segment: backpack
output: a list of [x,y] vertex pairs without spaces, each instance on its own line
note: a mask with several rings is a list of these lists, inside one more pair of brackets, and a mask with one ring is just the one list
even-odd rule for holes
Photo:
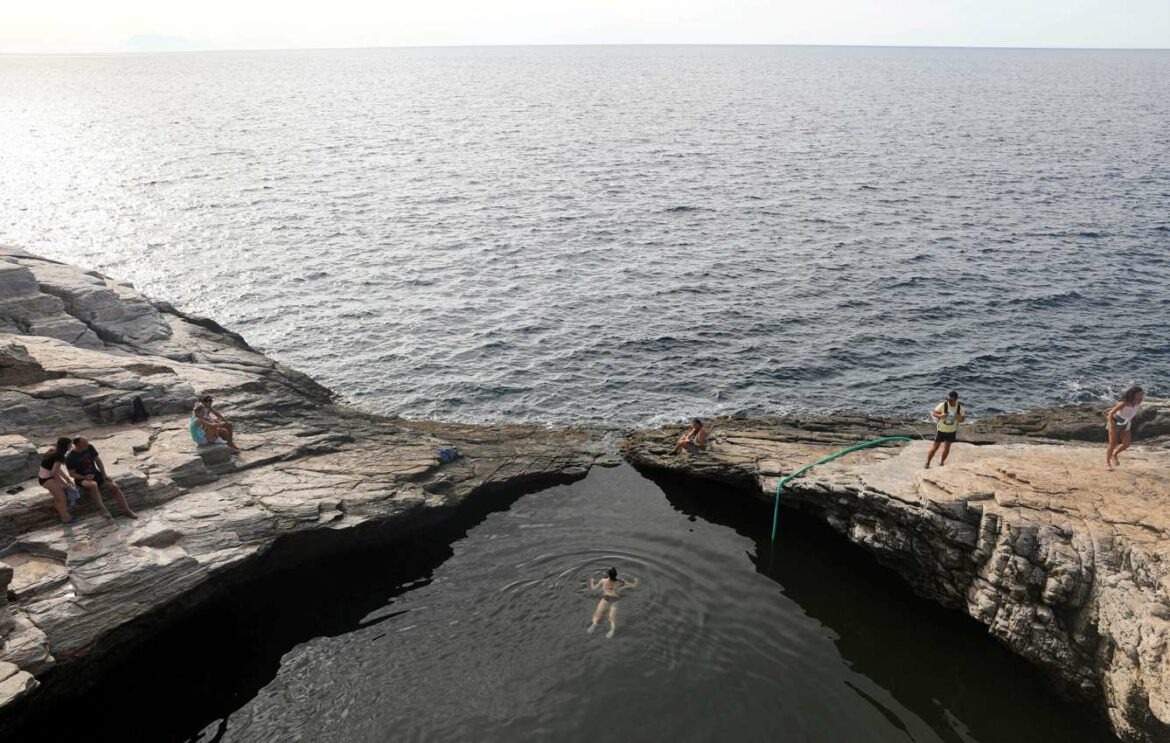
[[132,400],[132,407],[130,421],[136,423],[145,422],[149,417],[144,403],[141,397],[135,396]]
[[[957,423],[959,416],[963,415],[962,403],[958,402],[956,405],[954,415],[955,413],[956,423]],[[944,418],[939,420],[945,420],[949,406],[949,401],[946,398],[942,403]]]

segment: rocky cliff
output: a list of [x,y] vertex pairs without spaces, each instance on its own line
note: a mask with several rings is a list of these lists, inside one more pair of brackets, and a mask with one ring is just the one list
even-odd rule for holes
[[929,425],[846,413],[824,418],[716,420],[707,451],[675,456],[669,453],[678,427],[639,432],[624,440],[625,455],[637,465],[733,484],[771,501],[781,477],[846,446],[881,436],[911,436],[915,443],[863,450],[818,467],[784,487],[781,504],[813,513],[902,575],[922,595],[971,615],[1007,646],[1048,672],[1065,692],[1101,708],[1123,740],[1170,741],[1170,466],[1170,403],[1150,402],[1140,417],[1137,447],[1122,455],[1124,465],[1112,473],[1104,470],[1103,447],[1086,443],[1104,438],[1102,407],[1084,406],[991,419],[964,429],[965,442],[956,445],[946,466],[923,469]]
[[[113,649],[129,647],[145,623],[239,575],[275,545],[305,538],[355,540],[368,532],[415,528],[445,517],[474,493],[489,498],[502,490],[582,476],[593,463],[615,456],[598,432],[525,426],[482,427],[416,422],[367,415],[336,403],[328,389],[258,353],[213,321],[186,316],[102,275],[0,247],[0,492],[0,522],[0,713],[14,710],[41,684],[59,687]],[[1149,403],[1139,419],[1139,444],[1115,473],[1103,469],[1101,409],[1089,405],[996,418],[967,427],[947,466],[922,470],[926,442],[863,451],[814,470],[783,491],[784,505],[811,511],[903,575],[920,593],[977,619],[1008,646],[1047,671],[1068,692],[1100,708],[1128,741],[1170,741],[1170,539],[1170,405]],[[624,453],[635,464],[730,483],[770,500],[779,477],[846,445],[881,435],[926,433],[924,425],[845,413],[828,417],[716,421],[709,449],[694,455],[669,455],[676,428],[636,432],[623,441]],[[142,518],[105,520],[83,502],[79,525],[60,526],[49,496],[35,481],[39,453],[59,436],[85,433],[93,441]],[[186,430],[187,413],[201,392],[210,392],[239,428],[243,455],[234,458],[224,446],[195,447]],[[444,446],[458,447],[463,457],[443,465],[435,455]],[[146,422],[129,422],[136,397],[152,415]]]
[[[343,539],[363,524],[410,528],[444,517],[471,494],[583,476],[602,450],[590,433],[528,426],[482,427],[409,422],[367,415],[335,403],[329,390],[255,352],[240,337],[207,320],[188,317],[163,304],[149,302],[124,283],[8,248],[0,248],[0,492],[0,534],[0,707],[14,703],[40,684],[62,684],[68,676],[53,669],[77,668],[117,644],[132,641],[136,621],[163,610],[221,579],[270,549],[277,540],[331,531]],[[35,480],[39,456],[59,435],[90,437],[141,518],[125,519],[107,498],[115,519],[109,522],[83,502],[80,524],[61,526],[48,495]],[[187,432],[188,414],[197,393],[214,393],[218,407],[236,423],[243,454],[236,458],[222,445],[197,448]],[[144,423],[129,423],[134,399],[140,397],[151,417]],[[457,447],[464,456],[444,465],[436,458],[439,447]]]

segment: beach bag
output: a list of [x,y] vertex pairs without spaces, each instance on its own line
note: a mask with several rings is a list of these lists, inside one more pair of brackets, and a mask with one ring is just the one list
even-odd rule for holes
[[438,458],[441,463],[448,463],[456,460],[460,455],[457,448],[451,447],[441,448],[438,451]]

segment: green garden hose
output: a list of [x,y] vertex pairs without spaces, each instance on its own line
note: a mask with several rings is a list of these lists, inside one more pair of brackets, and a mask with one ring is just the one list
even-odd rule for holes
[[774,544],[776,538],[778,521],[778,511],[781,491],[784,485],[791,480],[802,475],[809,470],[818,465],[830,462],[844,455],[855,451],[889,442],[911,442],[915,439],[898,436],[885,437],[855,445],[825,457],[812,463],[781,479],[776,488],[774,506],[774,515],[771,539]]

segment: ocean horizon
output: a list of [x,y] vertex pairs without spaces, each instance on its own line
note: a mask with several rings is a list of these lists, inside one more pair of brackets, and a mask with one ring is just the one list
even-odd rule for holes
[[1165,154],[1170,140],[1170,51],[719,45],[587,45],[399,48],[0,58],[0,241],[111,274],[191,313],[214,317],[275,358],[310,374],[365,409],[417,418],[638,425],[702,416],[859,410],[923,416],[951,388],[959,389],[975,415],[1110,398],[1131,382],[1168,395],[1166,328],[1170,198]]

